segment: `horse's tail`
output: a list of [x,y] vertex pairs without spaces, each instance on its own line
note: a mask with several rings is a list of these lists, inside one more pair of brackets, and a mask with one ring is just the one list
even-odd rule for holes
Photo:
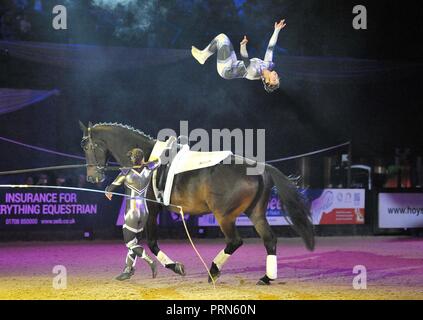
[[302,237],[308,250],[313,251],[315,245],[313,224],[312,224],[310,211],[303,196],[299,191],[294,183],[280,171],[276,168],[270,165],[266,164],[266,170],[270,175],[272,180],[278,191],[279,196],[283,206],[295,231]]

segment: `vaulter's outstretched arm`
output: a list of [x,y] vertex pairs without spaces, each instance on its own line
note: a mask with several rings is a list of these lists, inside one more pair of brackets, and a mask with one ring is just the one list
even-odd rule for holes
[[121,172],[112,183],[111,185],[107,186],[106,190],[106,197],[110,199],[111,199],[112,195],[109,193],[112,192],[118,187],[125,181],[125,174],[122,172]]
[[280,30],[284,28],[286,26],[285,22],[285,19],[284,19],[279,22],[275,22],[274,29],[274,31],[268,45],[265,56],[264,61],[273,61],[273,52],[277,42]]

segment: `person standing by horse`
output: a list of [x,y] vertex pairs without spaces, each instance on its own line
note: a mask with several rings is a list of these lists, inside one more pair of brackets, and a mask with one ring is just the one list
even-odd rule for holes
[[144,228],[148,215],[148,209],[146,200],[146,195],[152,174],[160,165],[160,160],[145,162],[144,158],[144,154],[142,150],[137,147],[129,151],[127,155],[130,159],[132,166],[130,170],[121,172],[111,185],[106,188],[106,196],[110,201],[112,198],[112,192],[119,186],[124,184],[128,196],[126,203],[125,221],[123,227],[123,237],[128,250],[125,267],[123,271],[116,279],[121,281],[126,280],[131,278],[135,271],[136,257],[140,257],[148,263],[152,271],[152,277],[155,278],[157,274],[157,268],[156,264],[141,245],[138,245],[139,237]]

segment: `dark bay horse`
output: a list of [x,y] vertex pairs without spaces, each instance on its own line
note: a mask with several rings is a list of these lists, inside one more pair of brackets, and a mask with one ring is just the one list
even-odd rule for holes
[[[243,243],[235,225],[236,218],[244,212],[253,224],[255,229],[263,241],[267,252],[266,273],[257,284],[268,284],[277,277],[277,264],[276,253],[277,239],[266,219],[266,209],[272,187],[276,186],[282,204],[295,231],[301,236],[308,250],[314,250],[314,234],[310,216],[310,212],[301,194],[294,183],[287,177],[274,167],[266,164],[264,172],[260,175],[246,175],[246,169],[248,165],[246,160],[241,164],[236,164],[234,160],[229,164],[219,164],[215,166],[177,174],[174,179],[170,203],[181,206],[187,214],[196,215],[213,212],[216,219],[225,237],[226,246],[214,259],[210,269],[213,280],[218,278],[222,267],[227,260]],[[85,153],[87,163],[96,165],[87,167],[87,181],[95,183],[105,180],[104,170],[111,155],[121,166],[130,167],[130,160],[126,155],[128,151],[134,148],[141,148],[148,159],[155,144],[156,140],[138,130],[120,124],[102,123],[86,126],[80,123],[81,128],[84,132],[81,144]],[[157,239],[157,215],[163,208],[160,204],[148,202],[149,215],[146,227],[148,245],[150,249],[156,256],[161,252]],[[180,274],[184,274],[183,265],[172,263],[165,266]],[[149,185],[148,198],[155,199],[151,184]]]

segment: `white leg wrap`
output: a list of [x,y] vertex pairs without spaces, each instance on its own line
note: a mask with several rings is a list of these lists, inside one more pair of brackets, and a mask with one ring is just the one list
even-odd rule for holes
[[215,258],[213,261],[215,263],[219,270],[221,270],[221,269],[226,262],[230,256],[230,255],[225,253],[223,248]]
[[175,262],[169,258],[164,252],[160,251],[159,251],[157,255],[157,258],[160,263],[164,266],[166,266],[168,264],[172,264]]
[[273,280],[277,278],[277,256],[275,255],[269,255],[267,256],[266,265],[266,274],[268,278]]

